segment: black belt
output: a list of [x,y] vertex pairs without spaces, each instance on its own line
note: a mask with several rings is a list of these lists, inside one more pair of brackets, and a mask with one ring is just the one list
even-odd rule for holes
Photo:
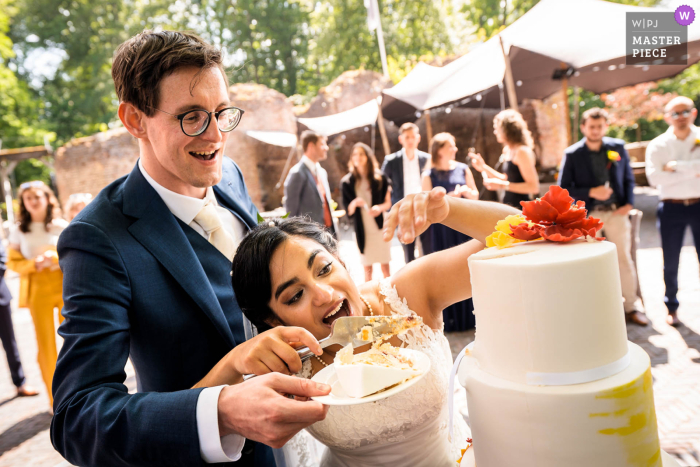
[[661,200],[665,203],[682,204],[686,206],[695,204],[699,202],[700,202],[700,198],[691,198],[687,199],[669,199]]

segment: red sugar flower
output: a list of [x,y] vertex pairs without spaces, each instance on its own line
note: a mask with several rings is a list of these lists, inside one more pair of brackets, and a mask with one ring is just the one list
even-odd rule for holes
[[511,225],[512,237],[522,240],[532,240],[541,237],[551,241],[566,242],[584,236],[589,236],[599,240],[604,239],[596,237],[596,232],[604,226],[597,218],[586,218],[585,202],[581,201],[574,203],[567,190],[554,184],[541,199],[521,203],[523,215],[534,225],[523,223],[516,226]]

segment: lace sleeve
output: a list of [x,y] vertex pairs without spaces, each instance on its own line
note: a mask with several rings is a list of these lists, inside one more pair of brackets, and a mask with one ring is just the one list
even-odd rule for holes
[[313,375],[312,365],[310,358],[302,362],[302,367],[301,371],[295,374],[297,377],[305,379],[310,379]]

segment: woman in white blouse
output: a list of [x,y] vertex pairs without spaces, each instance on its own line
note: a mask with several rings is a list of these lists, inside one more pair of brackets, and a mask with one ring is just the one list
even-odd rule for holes
[[29,307],[34,324],[38,348],[38,361],[51,405],[52,401],[51,385],[57,358],[54,317],[55,309],[58,309],[59,323],[63,320],[60,311],[63,305],[62,294],[62,273],[59,267],[56,247],[59,235],[67,225],[66,221],[60,218],[60,209],[55,196],[50,188],[40,180],[21,184],[19,192],[19,222],[10,230],[7,267],[20,274],[20,288],[19,307]]

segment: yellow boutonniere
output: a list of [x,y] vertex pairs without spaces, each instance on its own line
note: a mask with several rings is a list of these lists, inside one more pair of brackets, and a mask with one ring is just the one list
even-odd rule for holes
[[607,153],[607,155],[608,159],[612,162],[617,162],[621,160],[621,158],[618,152],[610,150]]
[[694,144],[694,148],[700,147],[700,139],[696,139]]

